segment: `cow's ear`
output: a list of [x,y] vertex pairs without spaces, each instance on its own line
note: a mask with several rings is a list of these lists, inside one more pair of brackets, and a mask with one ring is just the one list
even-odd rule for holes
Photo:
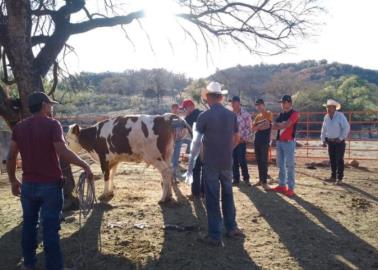
[[80,129],[79,125],[75,124],[72,126],[72,133],[75,135],[79,135],[80,133]]

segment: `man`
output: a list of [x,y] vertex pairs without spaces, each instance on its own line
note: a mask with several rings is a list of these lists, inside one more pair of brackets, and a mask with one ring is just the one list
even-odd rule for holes
[[240,97],[234,96],[230,101],[234,112],[237,116],[238,125],[239,129],[240,139],[239,143],[233,151],[233,185],[237,186],[240,182],[240,169],[241,169],[244,182],[248,185],[250,185],[250,179],[246,157],[247,143],[250,135],[252,123],[251,116],[250,114],[242,109],[240,101]]
[[[179,165],[181,150],[183,144],[187,144],[189,149],[189,147],[190,141],[182,138],[183,136],[183,131],[182,127],[176,127],[174,152],[173,151],[172,160],[172,166],[174,174],[174,181],[178,181],[177,180],[179,177],[182,181],[182,174]],[[177,104],[172,104],[171,107],[171,113],[178,115],[182,114],[181,113],[180,106]]]
[[[200,158],[199,157],[196,161],[193,171],[193,181],[191,185],[191,193],[192,191],[191,198],[194,199],[198,199],[204,196],[204,184],[202,180],[202,166],[203,166],[202,162]],[[186,114],[185,121],[193,128],[194,123],[196,123],[201,112],[200,110],[195,108],[195,105],[193,101],[189,99],[185,99],[182,103],[180,107],[185,113]]]
[[[43,92],[35,92],[28,97],[28,105],[32,116],[18,123],[13,130],[12,139],[7,160],[7,169],[13,195],[21,197],[21,203],[23,211],[22,244],[22,250],[24,261],[24,269],[35,269],[36,261],[37,235],[37,225],[40,212],[41,221],[43,228],[43,243],[45,254],[45,268],[50,270],[63,269],[63,261],[59,241],[60,215],[63,203],[62,182],[62,173],[59,164],[58,156],[68,162],[83,168],[89,177],[93,176],[89,165],[77,156],[66,147],[61,126],[59,122],[51,118],[53,106],[56,102],[51,100]],[[16,161],[18,153],[21,153],[23,174],[21,184],[16,176]]]
[[265,190],[271,190],[267,183],[268,173],[268,164],[269,148],[271,139],[271,135],[272,119],[273,117],[271,112],[266,110],[265,104],[263,99],[257,99],[255,103],[256,109],[258,113],[255,118],[253,124],[252,128],[255,133],[254,147],[255,151],[255,155],[258,167],[259,177],[259,181],[256,186],[262,185]]
[[[212,246],[223,246],[222,237],[222,216],[220,208],[220,200],[222,204],[224,223],[228,236],[233,237],[241,234],[236,223],[236,213],[233,196],[232,185],[232,152],[239,141],[239,135],[236,115],[227,109],[222,105],[223,95],[227,93],[227,90],[221,90],[221,85],[216,82],[211,82],[202,94],[203,98],[209,104],[210,109],[200,114],[196,126],[196,132],[202,135],[193,139],[192,145],[193,147],[190,155],[188,173],[190,174],[194,161],[198,156],[201,143],[203,140],[204,158],[203,176],[205,187],[206,206],[208,219],[208,235],[199,241]],[[221,185],[221,201],[219,197],[220,189]]]
[[178,115],[179,115],[180,111],[179,106],[178,104],[172,104],[171,107],[171,113]]
[[329,99],[325,105],[327,109],[327,114],[325,115],[321,131],[321,140],[325,148],[328,144],[328,150],[332,172],[331,177],[327,180],[333,183],[334,181],[336,185],[341,184],[344,176],[344,157],[346,145],[345,141],[347,138],[350,131],[350,126],[344,114],[340,112],[341,106],[336,100]]
[[295,195],[294,191],[295,185],[295,151],[296,145],[295,136],[297,123],[299,118],[299,114],[293,109],[292,100],[291,96],[285,94],[280,101],[282,110],[278,117],[273,125],[273,129],[278,130],[277,135],[276,149],[277,155],[277,164],[279,168],[279,185],[273,189],[273,191],[282,193],[290,197]]

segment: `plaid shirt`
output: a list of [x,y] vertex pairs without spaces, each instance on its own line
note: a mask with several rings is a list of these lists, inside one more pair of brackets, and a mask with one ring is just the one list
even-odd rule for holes
[[236,112],[239,129],[240,138],[244,141],[246,142],[250,139],[249,138],[251,132],[251,128],[252,122],[251,115],[247,112],[242,109],[241,109],[240,113],[237,113]]

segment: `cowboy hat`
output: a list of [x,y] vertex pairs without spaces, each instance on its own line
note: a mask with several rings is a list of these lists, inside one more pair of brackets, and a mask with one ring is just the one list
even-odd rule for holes
[[341,104],[338,102],[332,99],[328,99],[326,104],[322,105],[325,107],[331,106],[335,106],[336,108],[336,110],[340,110],[341,108]]
[[220,83],[216,82],[212,81],[214,82],[210,82],[207,86],[205,90],[204,88],[201,92],[201,96],[203,100],[207,100],[206,94],[213,94],[226,95],[228,94],[228,90],[222,90],[221,87],[222,87]]

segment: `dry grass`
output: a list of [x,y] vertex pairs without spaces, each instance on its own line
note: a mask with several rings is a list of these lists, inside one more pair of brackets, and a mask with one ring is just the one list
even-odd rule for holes
[[[207,220],[203,201],[193,202],[185,199],[191,190],[184,184],[180,184],[174,188],[176,200],[163,206],[157,204],[161,194],[159,174],[152,168],[145,169],[143,165],[125,164],[121,167],[115,181],[117,186],[115,198],[107,204],[98,204],[79,230],[78,212],[66,213],[66,220],[62,225],[62,247],[67,265],[75,265],[82,269],[239,269],[378,269],[378,191],[377,164],[365,164],[370,170],[346,169],[345,186],[336,186],[321,181],[330,173],[325,169],[309,170],[298,164],[297,198],[291,199],[272,193],[266,193],[260,189],[243,186],[234,189],[237,211],[237,221],[246,233],[246,237],[233,240],[225,239],[225,249],[204,247],[196,240],[202,235],[206,234]],[[0,184],[0,248],[1,260],[0,269],[15,269],[20,260],[20,233],[21,213],[19,200],[11,196],[5,175],[1,175]],[[187,226],[192,230],[184,231],[163,230],[163,224],[175,224]],[[98,196],[103,188],[103,181],[97,181],[96,187]],[[41,244],[38,249],[40,268],[43,260]],[[250,166],[250,172],[255,179],[257,172],[255,166]],[[278,171],[272,165],[271,175],[275,177]],[[145,224],[145,229],[137,229],[134,224]],[[98,166],[94,166],[96,172],[100,174]]]

